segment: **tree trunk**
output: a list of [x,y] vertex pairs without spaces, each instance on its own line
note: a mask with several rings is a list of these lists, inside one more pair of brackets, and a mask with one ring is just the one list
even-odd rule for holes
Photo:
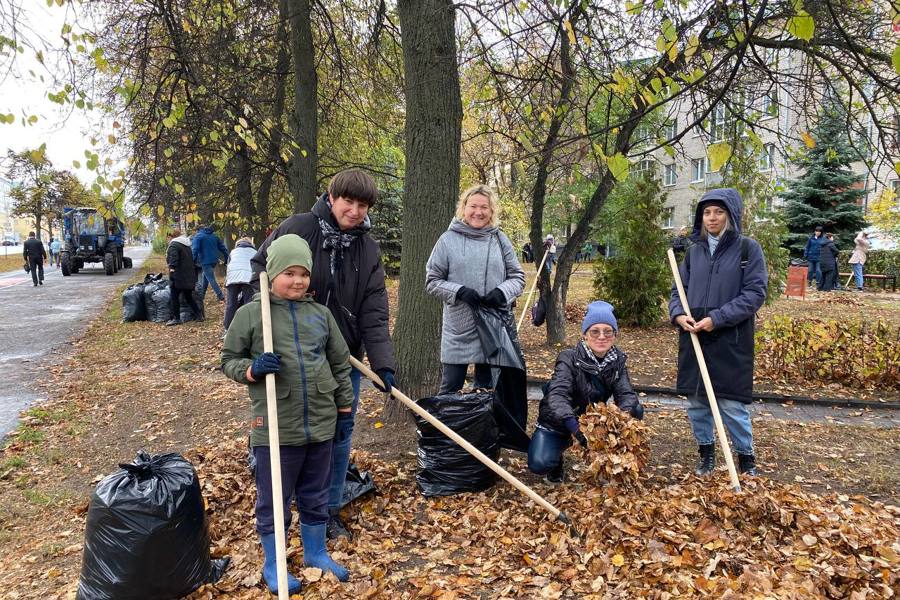
[[[530,240],[535,253],[535,261],[538,266],[544,257],[543,234],[543,216],[545,204],[549,169],[573,87],[575,74],[571,58],[571,50],[568,35],[561,17],[559,25],[561,74],[560,83],[560,95],[554,107],[546,138],[543,144],[534,185],[532,189],[532,211],[530,223]],[[561,343],[565,340],[565,322],[564,309],[571,264],[567,265],[569,270],[561,280],[560,273],[564,272],[562,260],[557,265],[556,285],[551,288],[550,276],[546,268],[538,274],[540,294],[546,304],[547,310],[547,341],[552,344]],[[570,21],[574,25],[575,20],[582,14],[579,8],[574,11]],[[571,241],[567,241],[566,250],[571,247]]]
[[462,109],[455,39],[455,11],[450,0],[399,0],[398,9],[401,24],[406,98],[405,148],[406,168],[404,184],[403,221],[399,312],[394,331],[401,388],[414,398],[435,394],[440,375],[441,302],[425,293],[425,264],[438,238],[446,229],[453,214],[459,188]]
[[310,0],[287,0],[287,7],[291,28],[291,47],[295,74],[294,81],[294,107],[291,122],[295,140],[299,148],[293,148],[293,156],[288,166],[288,182],[293,196],[295,213],[309,212],[315,200],[317,191],[317,136],[318,132],[317,113],[317,79],[313,47]]
[[[258,246],[266,239],[265,231],[268,224],[271,203],[270,198],[272,186],[277,167],[282,161],[280,156],[281,146],[283,142],[282,126],[285,104],[287,75],[290,67],[289,42],[287,23],[283,17],[278,27],[276,40],[278,51],[276,66],[276,85],[272,119],[276,126],[272,128],[268,151],[269,168],[261,176],[257,192],[256,209],[253,232],[254,243]],[[287,0],[280,0],[279,9],[282,16],[287,15]]]

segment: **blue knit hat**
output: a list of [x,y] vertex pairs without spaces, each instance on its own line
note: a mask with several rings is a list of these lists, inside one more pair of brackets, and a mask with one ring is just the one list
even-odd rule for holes
[[613,306],[607,302],[603,301],[594,301],[588,305],[587,311],[582,323],[582,333],[584,334],[592,326],[599,323],[610,325],[617,334],[618,328]]

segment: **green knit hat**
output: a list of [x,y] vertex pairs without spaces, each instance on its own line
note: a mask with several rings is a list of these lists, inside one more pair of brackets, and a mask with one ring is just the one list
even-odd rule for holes
[[312,259],[310,247],[304,239],[295,234],[288,234],[279,237],[272,242],[268,249],[266,265],[269,279],[271,281],[289,267],[297,265],[305,267],[311,274],[312,270]]

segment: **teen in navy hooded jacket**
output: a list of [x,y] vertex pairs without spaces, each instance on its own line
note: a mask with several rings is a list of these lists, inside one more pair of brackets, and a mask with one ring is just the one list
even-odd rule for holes
[[682,328],[679,347],[677,390],[690,398],[688,414],[700,454],[697,475],[710,473],[715,466],[713,420],[689,332],[697,333],[701,344],[722,418],[738,456],[742,472],[756,474],[750,417],[747,405],[752,402],[754,354],[754,319],[766,296],[768,281],[765,259],[758,243],[741,235],[742,200],[735,189],[725,188],[708,191],[698,203],[691,238],[693,243],[679,269],[693,318],[686,316],[674,284],[672,289],[669,311],[672,322]]

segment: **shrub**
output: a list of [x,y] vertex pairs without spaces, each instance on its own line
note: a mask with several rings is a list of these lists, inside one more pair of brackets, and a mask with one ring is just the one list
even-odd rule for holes
[[594,295],[613,304],[619,323],[643,326],[656,324],[663,315],[663,300],[668,297],[671,284],[671,275],[666,256],[669,241],[667,235],[659,226],[664,204],[665,196],[659,194],[659,183],[653,180],[638,180],[628,186],[630,198],[618,215],[614,227],[614,237],[617,243],[615,257],[595,261],[594,272]]
[[[868,253],[864,269],[866,273],[895,275],[900,276],[900,250],[876,250]],[[845,259],[840,267],[842,270],[850,268]],[[848,254],[847,259],[850,259]]]
[[837,383],[856,388],[900,389],[900,328],[881,321],[874,322],[808,318],[800,319],[780,315],[767,318],[756,336],[756,367],[773,379],[802,380],[808,382]]
[[166,237],[162,236],[155,236],[152,241],[152,247],[153,253],[158,254],[165,255],[167,250],[168,244]]

